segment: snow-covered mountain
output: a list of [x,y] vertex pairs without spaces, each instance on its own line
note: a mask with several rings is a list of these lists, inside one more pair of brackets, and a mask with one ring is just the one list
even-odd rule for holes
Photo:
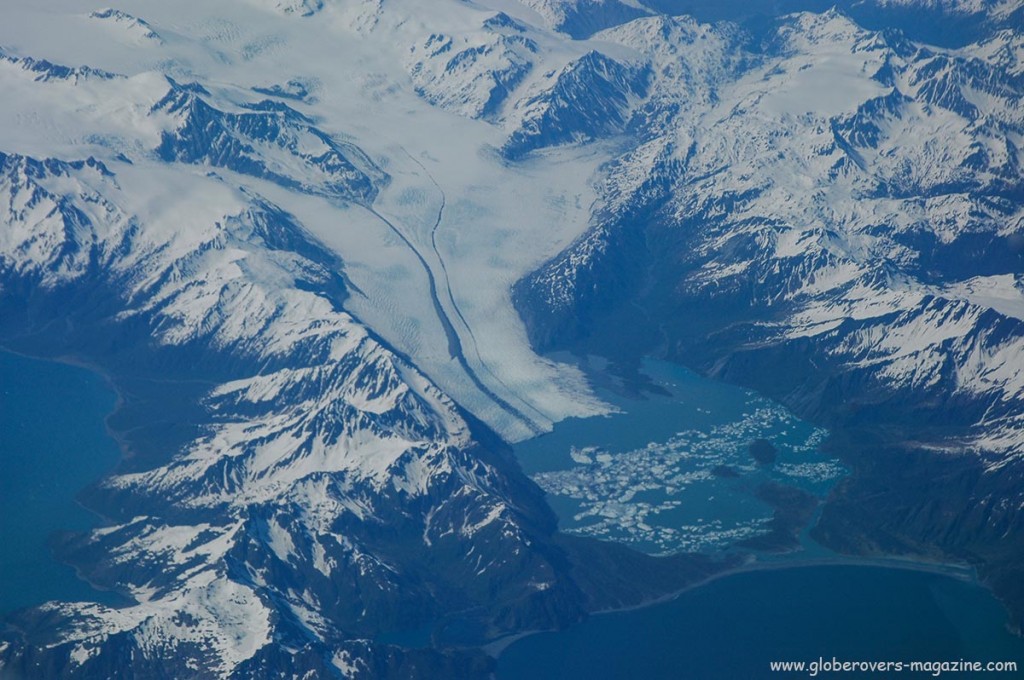
[[[61,551],[92,583],[127,595],[133,604],[117,608],[88,603],[50,603],[16,618],[25,635],[0,647],[5,673],[33,675],[39,664],[69,677],[176,677],[201,671],[211,677],[276,676],[290,667],[323,674],[474,676],[490,668],[482,653],[410,652],[372,640],[381,633],[439,624],[438,642],[480,643],[529,625],[555,625],[582,615],[589,595],[576,586],[565,551],[553,544],[554,519],[500,444],[416,369],[342,308],[348,293],[341,262],[280,208],[213,175],[180,171],[154,158],[109,167],[94,158],[73,162],[5,154],[0,159],[4,205],[2,330],[9,346],[47,356],[71,356],[102,368],[121,389],[126,403],[118,414],[129,455],[119,472],[88,493],[88,504],[112,520],[110,525],[62,545]],[[166,419],[187,419],[188,428],[167,433]],[[450,615],[460,626],[446,635],[443,623]],[[48,329],[56,317],[64,322],[59,333]]]
[[689,37],[690,51],[670,51],[649,36],[665,19],[639,20],[598,36],[637,48],[654,74],[650,97],[632,110],[637,141],[608,166],[603,196],[590,231],[516,287],[519,304],[538,347],[579,347],[626,356],[652,351],[777,396],[798,411],[836,428],[892,427],[886,446],[909,441],[940,456],[966,456],[984,480],[970,493],[1004,510],[995,517],[968,520],[991,543],[986,547],[974,538],[931,539],[996,573],[1003,567],[989,564],[997,527],[1015,523],[1021,491],[996,479],[1016,479],[1024,450],[1024,175],[1021,171],[1024,87],[1015,65],[1021,34],[999,30],[978,44],[952,50],[918,45],[897,33],[867,31],[836,11],[783,17],[727,61]]
[[142,46],[148,44],[162,44],[163,40],[152,28],[148,23],[141,19],[118,9],[107,8],[91,12],[89,17],[110,27],[111,34],[115,39],[128,40],[137,45]]
[[539,48],[531,38],[525,36],[526,28],[502,12],[487,18],[482,23],[483,31],[473,31],[456,37],[433,32],[421,43],[411,47],[409,70],[418,92],[430,103],[469,117],[481,118],[494,116],[515,88],[520,85],[533,68],[534,56]]
[[[129,674],[139,677],[276,677],[291,668],[322,676],[485,676],[492,664],[480,650],[445,651],[451,644],[476,645],[528,627],[562,626],[595,607],[640,599],[703,574],[716,565],[653,565],[660,578],[634,585],[617,574],[577,576],[580,554],[598,557],[604,549],[560,539],[538,488],[521,475],[502,441],[440,388],[418,365],[438,368],[429,355],[408,356],[348,310],[357,296],[366,309],[401,322],[365,264],[382,235],[413,260],[416,290],[409,300],[418,324],[436,324],[444,353],[440,378],[466,387],[513,423],[546,423],[562,394],[571,394],[578,412],[600,408],[568,372],[518,346],[542,372],[518,371],[519,378],[551,383],[551,375],[570,376],[568,384],[537,385],[540,402],[508,403],[517,393],[470,343],[487,337],[455,291],[460,273],[417,220],[438,210],[422,193],[424,183],[458,214],[445,224],[475,226],[487,214],[470,206],[450,175],[431,175],[429,154],[389,141],[371,152],[338,124],[349,119],[363,138],[379,124],[364,114],[326,118],[312,104],[337,105],[327,73],[285,72],[280,79],[247,64],[275,45],[276,38],[240,36],[243,19],[302,32],[300,12],[240,3],[235,24],[194,3],[190,27],[140,10],[62,16],[86,35],[79,49],[106,67],[68,66],[30,55],[35,46],[61,51],[48,36],[32,34],[39,21],[31,8],[10,10],[12,25],[23,20],[24,35],[7,34],[1,69],[10,104],[3,111],[0,194],[6,207],[0,239],[0,323],[4,346],[36,355],[82,361],[108,374],[124,401],[111,421],[128,454],[117,472],[87,493],[86,503],[111,521],[107,527],[61,543],[60,553],[94,584],[121,592],[131,604],[116,608],[89,603],[51,603],[16,616],[17,632],[0,643],[0,663],[5,674],[95,677]],[[431,633],[413,650],[380,640],[381,635],[426,627]],[[132,40],[109,42],[112,28],[133,35],[148,26],[163,42],[146,41],[143,58]],[[510,318],[505,268],[529,266],[519,260],[493,269]],[[231,79],[196,72],[205,57],[210,69],[239,69]],[[410,81],[405,101],[430,111]],[[498,156],[484,160],[492,174],[505,172]],[[609,565],[647,559],[611,553]],[[397,54],[388,81],[408,67]],[[374,85],[360,82],[355,88],[372,101]],[[465,127],[466,119],[444,111],[443,119]],[[512,182],[510,191],[536,180],[528,175]]]
[[651,13],[651,10],[635,0],[522,0],[522,5],[534,11],[548,27],[578,39],[590,36],[598,31]]
[[[122,382],[173,381],[203,385],[184,394],[198,397],[194,438],[163,438],[176,454],[157,465],[145,454],[92,492],[92,504],[120,521],[66,548],[93,582],[127,593],[137,604],[116,610],[93,605],[54,604],[43,608],[54,663],[97,678],[113,673],[126,654],[139,655],[136,673],[175,657],[180,665],[159,671],[171,677],[200,662],[213,674],[247,673],[239,668],[285,651],[266,648],[276,639],[313,639],[343,657],[353,633],[415,622],[437,608],[438,591],[452,590],[462,577],[452,561],[432,577],[429,556],[415,576],[387,553],[409,539],[423,549],[478,555],[465,564],[480,575],[490,601],[502,591],[506,563],[517,579],[535,554],[525,549],[531,534],[548,521],[527,489],[510,490],[506,463],[476,444],[459,409],[416,370],[339,307],[346,294],[339,261],[312,240],[287,214],[263,199],[205,178],[138,165],[109,169],[100,161],[69,162],[3,155],[4,333],[43,335],[54,348],[97,363]],[[75,327],[59,339],[38,328],[44,317],[65,319]],[[526,569],[537,583],[556,584],[552,567],[538,562]],[[28,651],[11,666],[27,673],[34,656]],[[468,605],[472,589],[459,589]],[[150,400],[167,397],[165,387]]]
[[[606,213],[594,230],[524,284],[522,292],[551,313],[555,325],[587,322],[582,309],[604,309],[637,290],[619,285],[623,259],[644,257],[652,238],[668,240],[672,263],[652,262],[659,270],[649,302],[660,306],[712,301],[732,315],[739,304],[750,317],[732,342],[752,348],[810,342],[836,369],[854,372],[881,394],[936,392],[978,403],[979,431],[989,438],[999,428],[994,420],[1018,410],[1022,395],[1020,317],[1021,232],[1024,221],[1020,137],[1024,127],[1021,79],[981,56],[982,50],[941,51],[862,29],[836,12],[797,16],[781,21],[771,37],[771,51],[753,54],[723,83],[721,61],[697,69],[712,74],[713,92],[678,116],[675,94],[656,95],[640,113],[642,126],[661,115],[671,122],[646,131],[651,138],[615,162],[608,174]],[[1010,55],[1019,36],[1002,32],[985,45],[991,54]],[[1001,459],[1021,453],[1014,437],[999,437],[1005,446],[978,449]],[[637,236],[636,210],[654,210],[659,224]],[[657,49],[650,52],[656,74],[677,79],[662,63],[675,64]],[[632,38],[633,24],[604,35],[642,45],[652,41]],[[652,86],[655,92],[676,93],[681,89],[663,81]],[[654,320],[671,315],[665,307],[651,311]],[[602,266],[610,269],[607,287],[601,288]],[[1018,302],[993,306],[992,296]],[[975,284],[992,292],[974,296]],[[613,239],[635,252],[609,246]]]
[[[28,677],[184,677],[483,677],[493,664],[478,646],[507,634],[567,624],[596,609],[640,601],[724,567],[692,555],[661,561],[558,534],[540,489],[522,475],[504,443],[543,431],[560,419],[604,411],[577,370],[536,353],[551,348],[587,349],[628,361],[651,352],[766,392],[837,432],[886,427],[884,446],[924,451],[890,494],[906,506],[884,542],[864,532],[869,510],[838,497],[819,530],[834,545],[968,559],[996,586],[1013,582],[1007,544],[1020,545],[1018,476],[1024,439],[1024,125],[1021,32],[1005,25],[966,47],[928,47],[897,32],[868,30],[838,11],[797,13],[748,25],[660,14],[665,6],[616,0],[494,2],[333,0],[146,3],[134,0],[86,12],[76,3],[14,3],[0,11],[0,211],[0,347],[86,363],[108,374],[124,402],[110,420],[128,454],[115,474],[87,492],[84,501],[111,521],[104,528],[62,541],[60,553],[94,584],[122,592],[130,604],[53,603],[16,615],[17,629],[0,640],[0,671]],[[956,461],[982,481],[933,491],[963,512],[951,520],[917,483],[933,460]],[[970,514],[966,497],[983,498],[991,513]],[[421,631],[414,644],[393,639]]]

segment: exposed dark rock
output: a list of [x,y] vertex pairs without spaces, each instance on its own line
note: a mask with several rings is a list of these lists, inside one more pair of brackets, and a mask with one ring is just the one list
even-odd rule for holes
[[738,542],[737,547],[766,552],[784,552],[796,549],[800,545],[799,534],[808,526],[819,503],[817,497],[803,490],[774,482],[766,482],[757,487],[756,494],[758,498],[774,508],[773,516],[768,526],[768,532]]
[[712,474],[720,478],[739,478],[741,475],[736,469],[728,465],[716,465],[712,470]]
[[765,439],[756,439],[748,445],[748,450],[752,458],[759,464],[763,466],[769,466],[773,464],[777,457],[777,449],[772,443]]

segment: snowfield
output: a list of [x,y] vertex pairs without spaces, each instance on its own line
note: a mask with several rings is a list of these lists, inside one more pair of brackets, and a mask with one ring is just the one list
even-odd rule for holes
[[[0,674],[47,666],[55,677],[109,677],[127,667],[138,677],[277,677],[282,668],[306,668],[306,677],[485,677],[491,668],[477,647],[502,636],[565,625],[597,606],[563,551],[542,491],[523,476],[505,445],[548,431],[559,420],[607,413],[578,368],[538,354],[541,339],[586,337],[585,321],[619,305],[665,313],[651,331],[672,355],[676,304],[691,303],[708,316],[733,308],[748,314],[715,338],[740,352],[803,349],[849,386],[957,409],[965,428],[928,450],[977,457],[992,476],[1024,456],[1024,151],[1024,38],[1009,27],[961,49],[921,45],[895,32],[865,30],[837,10],[780,17],[755,39],[744,27],[660,15],[635,0],[230,0],[88,6],[69,0],[21,0],[0,8],[0,338],[53,357],[86,361],[107,371],[125,396],[125,462],[85,499],[111,522],[60,547],[85,577],[130,599],[125,607],[53,602],[21,615],[20,633],[0,640]],[[951,12],[1013,18],[1010,3],[949,2]],[[427,628],[434,637],[411,650],[382,642],[379,635]],[[149,426],[155,434],[149,447],[127,435]]]

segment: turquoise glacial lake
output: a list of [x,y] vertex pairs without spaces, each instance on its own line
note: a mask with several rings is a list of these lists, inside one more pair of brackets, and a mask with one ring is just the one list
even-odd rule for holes
[[[564,531],[619,542],[652,554],[692,551],[713,553],[728,549],[733,543],[765,533],[774,510],[758,498],[757,489],[766,482],[792,487],[822,498],[846,472],[839,462],[818,451],[828,432],[799,420],[780,405],[747,390],[705,378],[677,365],[648,359],[641,367],[657,390],[629,391],[609,384],[597,390],[599,396],[619,411],[608,416],[568,419],[556,424],[551,433],[515,445],[515,453],[524,470],[544,489]],[[759,465],[748,450],[751,443],[762,439],[771,443],[778,453],[772,465]]]
[[[987,590],[972,582],[938,573],[877,566],[821,564],[842,559],[807,539],[805,530],[796,553],[758,556],[762,569],[730,574],[686,592],[674,600],[630,611],[596,615],[564,631],[534,634],[514,642],[498,657],[499,680],[691,679],[805,677],[809,674],[771,673],[769,661],[860,660],[1013,660],[1024,670],[1024,641],[1005,630],[1006,612]],[[792,486],[822,499],[848,471],[818,448],[828,434],[753,392],[704,378],[669,362],[645,361],[641,370],[659,390],[638,392],[604,372],[600,360],[591,358],[589,369],[599,385],[598,395],[620,411],[608,416],[560,421],[551,433],[514,446],[524,471],[542,486],[564,531],[616,542],[656,555],[691,550],[717,555],[736,549],[735,543],[764,532],[773,510],[755,492],[762,483]],[[748,445],[759,438],[772,443],[778,455],[771,465],[755,462]],[[822,674],[817,677],[861,677],[854,673]]]
[[0,615],[50,600],[114,602],[115,595],[99,591],[77,577],[73,569],[55,560],[50,549],[50,540],[56,532],[86,530],[98,524],[98,518],[76,503],[76,497],[83,489],[113,469],[119,458],[119,449],[105,429],[104,419],[113,409],[117,398],[99,375],[82,368],[0,352],[0,543]]

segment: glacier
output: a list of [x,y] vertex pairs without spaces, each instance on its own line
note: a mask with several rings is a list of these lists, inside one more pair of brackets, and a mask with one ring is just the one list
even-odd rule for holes
[[[487,677],[494,666],[483,645],[528,630],[565,626],[595,610],[640,604],[735,564],[686,553],[660,560],[561,534],[539,488],[521,473],[506,444],[543,433],[560,420],[608,413],[577,366],[550,358],[554,349],[612,354],[626,363],[651,353],[765,392],[841,435],[880,423],[900,431],[862,454],[866,479],[885,480],[889,508],[838,496],[816,529],[822,542],[849,551],[967,561],[1008,603],[1017,626],[1024,608],[1014,590],[1024,448],[1024,172],[1024,50],[1019,11],[1009,2],[870,2],[830,9],[799,2],[759,21],[706,21],[674,14],[669,0],[435,0],[241,0],[156,4],[131,0],[106,8],[51,0],[10,3],[0,11],[0,345],[36,356],[85,363],[111,378],[123,401],[110,422],[127,454],[116,472],[82,496],[108,524],[62,542],[58,553],[92,583],[126,595],[128,607],[55,601],[15,615],[16,632],[0,638],[0,672],[53,677],[374,677]],[[867,10],[964,18],[979,36],[964,44],[930,44],[907,31],[877,30],[856,19]],[[921,481],[938,467],[967,482],[930,493]],[[387,634],[430,628],[416,645],[389,644]]]

